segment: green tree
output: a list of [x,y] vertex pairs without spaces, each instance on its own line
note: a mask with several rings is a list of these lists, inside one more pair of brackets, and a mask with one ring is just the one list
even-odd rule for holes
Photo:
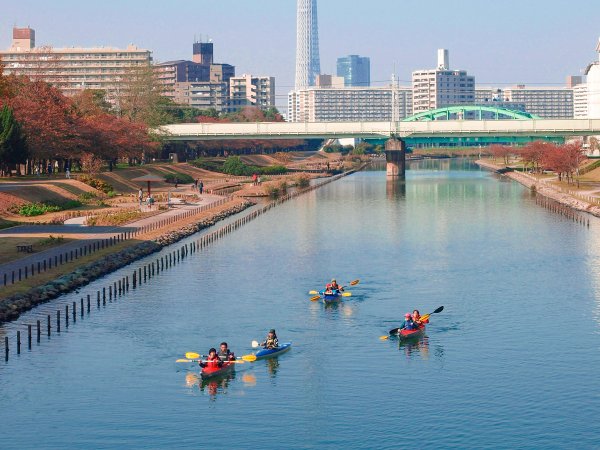
[[21,131],[20,125],[15,118],[12,109],[5,105],[0,110],[0,157],[1,171],[4,173],[8,172],[10,165],[13,165],[25,163],[28,157],[28,153],[26,141]]

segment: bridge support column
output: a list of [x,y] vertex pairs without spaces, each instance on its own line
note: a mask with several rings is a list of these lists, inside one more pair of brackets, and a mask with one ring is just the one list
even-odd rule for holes
[[392,137],[385,144],[385,149],[387,165],[387,176],[399,179],[405,179],[405,151],[406,147],[404,141],[398,138]]

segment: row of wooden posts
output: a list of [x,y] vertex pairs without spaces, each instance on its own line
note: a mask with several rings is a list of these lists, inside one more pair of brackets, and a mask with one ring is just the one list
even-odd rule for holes
[[573,209],[556,201],[544,196],[536,195],[536,204],[545,208],[555,213],[559,214],[576,223],[589,228],[590,224],[589,217],[586,217],[580,214]]
[[82,245],[79,247],[39,261],[25,265],[8,273],[3,273],[2,280],[4,286],[11,285],[28,279],[34,276],[61,265],[72,262],[98,251],[115,245],[121,242],[137,238],[138,236],[161,228],[179,221],[193,216],[210,208],[220,206],[232,199],[232,196],[228,196],[213,203],[186,210],[179,214],[169,217],[160,220],[132,230],[122,232],[108,238],[95,240]]
[[[130,287],[134,289],[146,283],[163,271],[175,266],[190,255],[199,251],[251,221],[259,217],[274,207],[307,192],[314,190],[353,172],[351,171],[327,179],[323,182],[281,197],[259,209],[253,211],[227,225],[204,235],[195,240],[180,247],[133,271],[130,276],[122,277],[95,292],[95,305],[98,310],[115,301],[129,291]],[[91,314],[93,301],[91,294],[87,294],[85,298],[81,297],[79,303],[75,301],[56,311],[54,326],[52,315],[48,314],[43,327],[41,319],[31,323],[22,324],[27,330],[27,348],[31,351],[35,331],[35,340],[39,345],[43,332],[50,339],[53,329],[57,333],[61,333],[61,326],[68,330],[71,321],[75,325],[78,315],[82,318],[86,315]],[[20,354],[23,346],[21,330],[16,330],[16,353]],[[5,335],[5,361],[9,361],[10,351],[10,344],[9,337]]]

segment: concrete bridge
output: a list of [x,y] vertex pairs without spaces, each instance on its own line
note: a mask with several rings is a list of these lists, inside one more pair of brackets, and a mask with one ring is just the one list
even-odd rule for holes
[[297,123],[280,122],[274,123],[220,123],[178,124],[163,126],[158,130],[167,141],[221,140],[230,139],[302,139],[319,138],[323,139],[336,138],[391,138],[386,145],[386,153],[388,164],[388,175],[404,177],[404,159],[405,147],[402,138],[411,137],[504,137],[525,136],[539,138],[600,135],[600,119],[529,119],[519,120],[509,119],[507,120],[442,120],[383,122],[343,122]]

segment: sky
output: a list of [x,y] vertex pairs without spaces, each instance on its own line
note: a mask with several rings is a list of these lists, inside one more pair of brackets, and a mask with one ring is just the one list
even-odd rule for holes
[[[430,1],[400,0],[318,0],[321,72],[335,74],[337,58],[351,53],[371,57],[371,84],[384,85],[396,73],[401,85],[410,85],[411,71],[436,67],[438,48],[449,48],[451,69],[463,69],[475,76],[477,85],[502,86],[518,84],[539,85],[563,85],[566,75],[580,75],[587,65],[598,58],[595,48],[600,36],[600,0],[510,0],[496,1],[480,0]],[[36,44],[57,47],[81,46],[85,47],[108,46],[123,48],[131,43],[153,51],[153,59],[159,62],[177,59],[191,59],[193,40],[214,40],[215,61],[235,65],[237,74],[267,75],[276,77],[277,106],[284,110],[288,91],[293,88],[295,65],[296,0],[171,0],[167,1],[135,0],[24,0],[11,2],[3,0],[0,15],[0,49],[10,47],[13,26],[29,26],[36,30]]]

